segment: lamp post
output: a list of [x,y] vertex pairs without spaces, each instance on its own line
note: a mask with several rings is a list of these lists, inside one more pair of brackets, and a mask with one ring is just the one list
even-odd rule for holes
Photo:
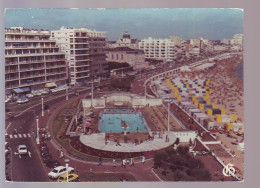
[[69,159],[66,159],[64,160],[66,164],[66,177],[68,183],[68,164],[69,166],[68,162],[69,164]]
[[66,100],[68,100],[68,88],[66,88]]
[[170,110],[170,103],[168,101],[168,131],[169,133],[169,129],[170,119],[170,114],[169,116]]
[[44,116],[44,110],[43,97],[41,97],[42,105],[42,116]]
[[37,115],[36,117],[36,123],[37,127],[36,136],[36,143],[39,144],[39,127],[38,122],[39,120]]
[[91,106],[93,106],[93,78],[92,76],[92,80],[91,91]]

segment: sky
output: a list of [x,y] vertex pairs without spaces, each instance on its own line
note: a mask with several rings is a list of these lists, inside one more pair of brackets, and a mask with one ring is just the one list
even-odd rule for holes
[[20,9],[6,9],[5,16],[5,27],[22,27],[30,29],[41,29],[56,30],[63,26],[77,28],[86,27],[90,29],[95,29],[99,31],[106,31],[107,41],[116,40],[121,37],[126,30],[128,31],[132,38],[142,39],[150,37],[157,38],[167,38],[170,36],[178,36],[186,40],[193,38],[202,37],[212,40],[219,40],[225,38],[232,38],[233,34],[243,33],[243,11],[238,9],[216,8],[185,8],[155,9],[153,8],[143,9],[58,9],[54,8],[44,9],[34,8],[32,9],[26,8]]

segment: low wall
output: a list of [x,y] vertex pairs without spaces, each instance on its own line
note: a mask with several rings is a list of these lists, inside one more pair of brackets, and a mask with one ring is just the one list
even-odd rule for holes
[[191,138],[192,143],[195,139],[196,139],[197,135],[196,131],[177,131],[179,132],[174,132],[176,137],[180,139],[180,142],[189,142]]

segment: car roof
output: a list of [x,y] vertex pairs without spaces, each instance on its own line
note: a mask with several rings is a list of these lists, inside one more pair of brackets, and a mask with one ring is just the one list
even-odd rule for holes
[[54,168],[55,170],[59,170],[66,167],[63,166],[59,166]]
[[18,147],[26,147],[26,145],[18,145]]

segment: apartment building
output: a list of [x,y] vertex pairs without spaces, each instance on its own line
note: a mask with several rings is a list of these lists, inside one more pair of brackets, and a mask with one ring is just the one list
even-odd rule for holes
[[239,50],[243,50],[243,34],[234,34],[232,39],[231,40],[231,45],[236,46],[237,46],[238,51]]
[[14,89],[18,88],[23,91],[28,91],[40,89],[44,88],[45,84],[52,82],[58,85],[66,84],[67,78],[67,68],[65,60],[65,53],[60,52],[59,48],[56,44],[56,40],[51,40],[49,31],[40,31],[33,29],[25,29],[21,27],[13,27],[5,29],[5,82],[6,94],[12,93]]
[[139,42],[139,49],[144,51],[145,55],[145,58],[160,60],[164,60],[164,61],[176,59],[177,55],[177,47],[176,47],[174,42],[170,39],[154,39],[150,37],[149,38],[141,40],[141,42]]
[[93,30],[86,28],[82,28],[78,29],[61,27],[60,30],[51,31],[51,38],[55,40],[60,48],[63,53],[64,51],[69,68],[69,79],[71,85],[80,84],[85,84],[89,82],[93,79],[101,79],[107,77],[109,74],[107,69],[105,41],[106,37],[104,32]]

